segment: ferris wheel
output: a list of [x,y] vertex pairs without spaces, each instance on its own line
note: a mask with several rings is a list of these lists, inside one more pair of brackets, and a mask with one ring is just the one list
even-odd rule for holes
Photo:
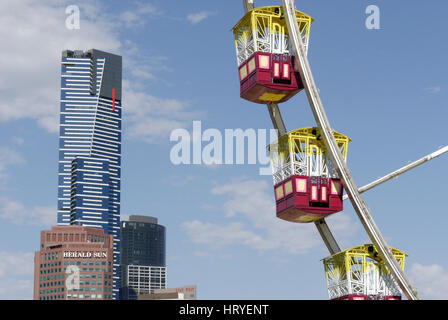
[[[282,6],[254,7],[254,0],[243,0],[245,14],[233,28],[240,85],[240,96],[249,101],[260,104],[266,104],[274,127],[278,131],[279,140],[269,146],[273,178],[277,218],[296,223],[314,223],[331,255],[323,260],[327,282],[329,298],[336,300],[347,299],[356,300],[377,299],[390,300],[401,299],[401,292],[410,300],[421,299],[404,272],[405,252],[388,246],[360,194],[447,152],[448,146],[440,149],[363,187],[358,188],[346,163],[349,137],[332,129],[329,122],[307,58],[311,25],[314,19],[308,15],[295,9],[294,0],[282,0]],[[342,251],[325,221],[325,217],[340,212],[346,199],[350,200],[363,226],[372,242]],[[278,104],[288,100],[301,91],[305,91],[317,125],[287,132]]]

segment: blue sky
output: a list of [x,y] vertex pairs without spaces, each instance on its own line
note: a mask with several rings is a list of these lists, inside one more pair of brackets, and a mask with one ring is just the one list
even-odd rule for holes
[[[172,165],[169,153],[174,144],[168,140],[172,129],[181,128],[191,131],[193,120],[201,120],[203,129],[268,129],[272,127],[266,107],[240,99],[235,52],[231,28],[243,15],[242,1],[123,1],[3,0],[0,15],[0,136],[0,290],[0,299],[32,299],[33,254],[39,245],[40,230],[48,229],[56,220],[60,57],[61,50],[94,48],[123,55],[123,80],[122,215],[140,214],[155,216],[167,229],[168,287],[197,284],[199,299],[327,299],[322,260],[328,253],[313,224],[291,224],[275,218],[272,177],[259,175],[259,165]],[[446,1],[328,1],[296,1],[297,8],[315,18],[311,31],[309,60],[332,127],[352,138],[347,161],[359,187],[447,144],[448,132],[446,127],[448,82]],[[409,253],[406,271],[424,299],[448,299],[447,210],[443,200],[447,198],[446,155],[364,194],[364,198],[388,244]],[[343,249],[370,242],[349,202],[343,211],[326,220]],[[315,125],[304,92],[280,106],[288,130]],[[80,7],[80,30],[65,29],[65,8],[72,3]],[[380,8],[380,30],[367,30],[365,8],[373,4]],[[256,6],[277,4],[281,1],[256,1]]]

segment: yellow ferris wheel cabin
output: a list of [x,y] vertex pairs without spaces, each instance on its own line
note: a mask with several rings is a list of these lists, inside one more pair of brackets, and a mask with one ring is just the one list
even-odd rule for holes
[[[315,221],[337,212],[342,211],[343,207],[342,197],[343,193],[343,187],[339,177],[329,158],[328,152],[321,136],[320,129],[316,127],[308,127],[292,131],[280,137],[278,141],[269,146],[274,184],[277,217],[290,222],[306,223]],[[346,159],[348,144],[352,139],[334,130],[333,134],[345,160]]]
[[[393,279],[385,263],[380,257],[377,248],[372,244],[364,244],[345,250],[323,259],[329,298],[332,300],[401,300],[402,292]],[[395,248],[390,248],[393,255],[403,271],[407,254]]]

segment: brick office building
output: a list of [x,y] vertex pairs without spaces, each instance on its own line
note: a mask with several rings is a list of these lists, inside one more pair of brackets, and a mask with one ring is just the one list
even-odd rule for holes
[[113,235],[105,234],[102,229],[71,225],[73,226],[54,226],[49,230],[41,231],[40,251],[35,252],[34,300],[41,300],[111,300],[113,295]]

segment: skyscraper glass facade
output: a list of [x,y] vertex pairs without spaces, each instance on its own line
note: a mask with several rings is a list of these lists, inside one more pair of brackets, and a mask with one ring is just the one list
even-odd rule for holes
[[166,288],[166,231],[164,226],[158,224],[157,218],[144,216],[131,215],[128,221],[121,221],[121,288],[120,295],[121,299],[130,300],[138,299],[138,295],[151,293],[156,289],[162,289]]
[[166,231],[164,226],[158,224],[158,220],[152,217],[131,215],[128,221],[121,221],[121,235],[122,239],[121,244],[121,264],[126,265],[146,265],[164,267],[166,266]]
[[103,229],[105,233],[114,235],[114,297],[118,299],[119,283],[120,225],[120,189],[121,167],[121,128],[122,110],[121,106],[122,74],[122,57],[93,49],[86,52],[82,51],[66,51],[62,52],[61,71],[61,102],[60,125],[59,157],[58,198],[58,225],[77,225],[95,227]]

